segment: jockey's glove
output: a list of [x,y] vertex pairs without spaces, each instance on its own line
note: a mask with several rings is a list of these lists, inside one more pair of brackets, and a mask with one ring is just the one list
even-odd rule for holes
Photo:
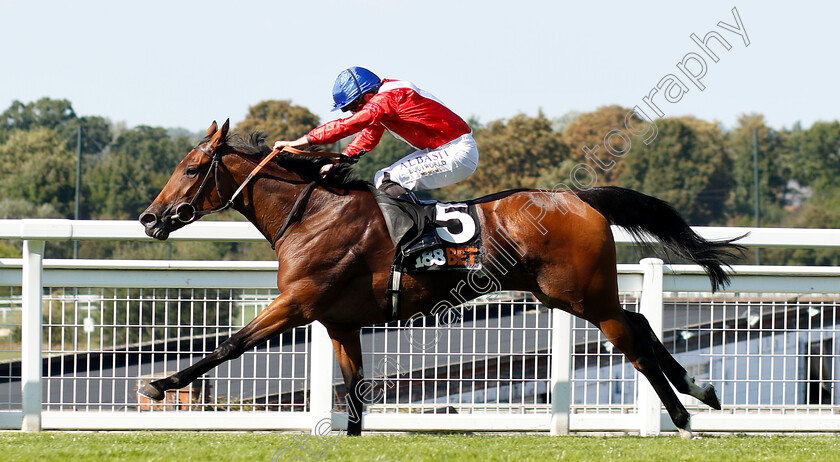
[[343,163],[354,164],[358,162],[361,157],[365,152],[366,151],[360,151],[357,155],[351,156],[341,153],[339,156],[339,163]]

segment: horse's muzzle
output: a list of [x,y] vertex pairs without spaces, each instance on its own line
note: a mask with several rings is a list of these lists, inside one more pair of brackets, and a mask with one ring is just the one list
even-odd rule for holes
[[159,219],[158,215],[147,210],[139,217],[139,220],[144,227],[145,232],[148,236],[158,240],[166,240],[171,232],[170,227],[168,224],[169,220],[163,220]]

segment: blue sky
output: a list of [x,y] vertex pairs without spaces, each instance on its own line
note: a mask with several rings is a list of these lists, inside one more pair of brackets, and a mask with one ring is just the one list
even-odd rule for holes
[[[214,119],[241,122],[250,106],[267,99],[288,99],[311,110],[326,121],[341,115],[330,112],[332,83],[339,71],[351,65],[366,66],[382,77],[408,79],[436,95],[459,114],[486,122],[523,113],[534,116],[541,110],[549,117],[558,117],[571,110],[588,111],[610,103],[634,107],[668,74],[678,75],[690,88],[677,103],[661,102],[666,116],[692,115],[732,127],[741,113],[760,112],[774,128],[789,127],[799,120],[806,127],[816,120],[837,120],[839,103],[836,24],[840,8],[835,2],[738,1],[734,2],[478,1],[243,1],[161,2],[0,0],[0,36],[5,52],[0,80],[0,108],[5,109],[15,100],[29,102],[45,97],[70,99],[78,115],[99,115],[132,127],[141,124],[202,130]],[[690,52],[702,54],[689,35],[703,37],[714,29],[732,45],[729,51],[717,46],[719,63],[707,58],[703,92],[689,82],[676,66]],[[736,25],[731,8],[736,7],[750,42],[746,47],[741,37],[717,26],[718,21]]]

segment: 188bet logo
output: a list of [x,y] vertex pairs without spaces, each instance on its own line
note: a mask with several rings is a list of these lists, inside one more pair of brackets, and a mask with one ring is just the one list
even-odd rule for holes
[[477,264],[478,248],[474,247],[447,247],[445,248],[440,248],[423,251],[415,260],[415,269],[435,267],[449,267],[472,268]]
[[445,255],[443,249],[437,248],[439,249],[429,250],[422,252],[420,256],[417,257],[415,264],[415,268],[429,267],[434,266],[442,266],[446,264],[446,260]]

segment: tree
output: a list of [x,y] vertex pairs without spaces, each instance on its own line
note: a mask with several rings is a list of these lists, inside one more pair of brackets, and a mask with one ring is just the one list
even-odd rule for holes
[[538,186],[538,179],[546,173],[558,167],[569,155],[567,146],[562,142],[560,134],[552,130],[550,121],[540,112],[536,118],[521,114],[517,115],[507,121],[501,120],[491,122],[485,127],[475,127],[474,134],[479,150],[479,165],[477,170],[472,176],[455,186],[441,190],[438,194],[461,200],[502,190],[524,187],[534,188]]
[[0,200],[0,219],[37,218],[63,218],[61,214],[57,211],[53,205],[49,203],[39,204],[35,204],[25,199],[19,198],[11,198],[7,197]]
[[[189,139],[182,137],[173,140],[164,128],[142,126],[121,133],[104,159],[89,172],[85,184],[91,218],[97,219],[135,219],[154,199],[165,184],[176,166],[193,146]],[[152,243],[144,242],[91,242],[82,242],[79,253],[84,258],[198,259],[203,260],[247,259],[273,259],[274,255],[267,243],[185,242]],[[213,216],[214,219],[242,219],[237,212],[232,211]]]
[[623,159],[624,169],[617,179],[619,185],[644,192],[668,202],[684,215],[691,225],[706,225],[724,221],[725,202],[729,197],[732,186],[731,165],[724,149],[724,136],[717,125],[691,118],[657,119],[658,136],[651,144],[637,143]]
[[69,101],[65,99],[59,100],[47,98],[42,98],[38,101],[26,104],[15,99],[12,104],[1,116],[4,130],[31,130],[40,127],[56,130],[77,118]]
[[110,123],[103,117],[77,117],[69,100],[59,100],[47,98],[42,98],[38,101],[26,104],[16,100],[0,117],[0,140],[5,139],[11,131],[16,130],[30,131],[39,128],[46,128],[56,131],[69,149],[76,151],[78,142],[78,130],[80,126],[83,130],[82,143],[82,153],[87,154],[96,154],[106,148],[111,141]]
[[[632,110],[616,105],[600,107],[595,111],[579,115],[566,125],[562,132],[563,142],[568,145],[571,157],[577,162],[587,162],[593,165],[593,160],[587,160],[584,148],[591,150],[598,149],[594,154],[606,164],[614,163],[613,167],[606,169],[598,168],[600,186],[613,184],[624,168],[621,158],[612,159],[610,155],[603,146],[605,137],[614,129],[625,129],[625,115]],[[642,143],[635,141],[639,138],[630,137],[632,145],[627,149],[633,149]]]
[[788,166],[792,177],[804,185],[812,186],[816,190],[822,190],[832,186],[840,175],[840,122],[836,121],[829,122],[815,122],[808,130],[794,130],[788,138],[789,152]]
[[123,132],[114,143],[105,159],[91,170],[84,185],[91,218],[98,219],[134,219],[152,202],[168,179],[175,167],[191,148],[192,144],[185,137],[173,141],[163,128],[141,126],[131,130]]
[[[733,216],[753,216],[755,199],[754,162],[754,131],[757,135],[758,145],[759,192],[760,208],[764,210],[779,209],[784,196],[787,180],[792,172],[786,170],[784,160],[786,158],[784,134],[765,125],[763,116],[758,114],[741,115],[736,129],[727,134],[726,141],[727,152],[732,160],[732,172],[735,184],[728,208]],[[761,213],[766,218],[771,216]]]
[[552,118],[551,123],[552,129],[557,132],[563,132],[568,126],[570,124],[580,117],[583,113],[579,111],[575,110],[571,110],[559,117]]
[[270,144],[275,140],[286,139],[295,139],[303,135],[319,124],[319,118],[307,109],[301,106],[293,105],[289,100],[270,100],[261,102],[249,108],[245,120],[237,124],[236,131],[243,133],[247,133],[255,131],[263,131],[267,133]]
[[47,203],[63,217],[71,217],[75,195],[75,158],[68,150],[56,131],[46,128],[36,128],[30,131],[14,130],[9,133],[5,142],[0,145],[0,190],[4,199],[22,199],[37,208]]
[[390,165],[409,154],[415,151],[413,147],[403,141],[396,138],[387,131],[383,136],[379,143],[371,152],[364,154],[358,163],[354,165],[354,170],[359,177],[367,181],[373,181],[374,176],[377,171]]
[[61,126],[59,132],[63,140],[67,140],[68,148],[75,152],[77,148],[78,138],[78,129],[82,127],[81,148],[82,153],[91,155],[100,153],[108,147],[112,141],[112,134],[109,120],[102,117],[81,117],[70,121],[62,127]]

